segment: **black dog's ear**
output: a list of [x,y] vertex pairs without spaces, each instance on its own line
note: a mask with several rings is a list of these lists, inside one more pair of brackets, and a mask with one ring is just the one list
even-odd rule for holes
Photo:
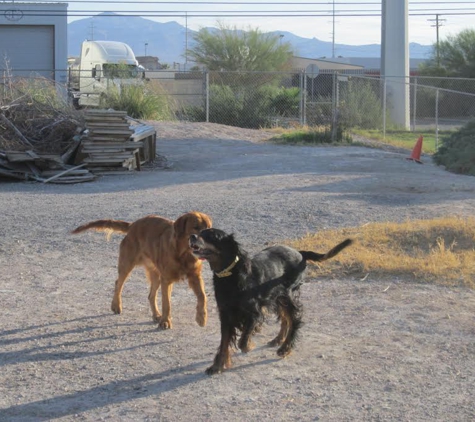
[[227,234],[223,240],[227,246],[227,249],[234,254],[240,254],[240,245],[236,240],[233,233],[230,234]]

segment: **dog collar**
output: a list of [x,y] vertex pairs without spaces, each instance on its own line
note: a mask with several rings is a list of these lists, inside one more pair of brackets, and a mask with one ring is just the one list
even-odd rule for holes
[[232,273],[231,271],[239,261],[239,256],[236,256],[235,260],[225,269],[217,273],[215,271],[215,275],[219,278],[222,278],[230,276]]

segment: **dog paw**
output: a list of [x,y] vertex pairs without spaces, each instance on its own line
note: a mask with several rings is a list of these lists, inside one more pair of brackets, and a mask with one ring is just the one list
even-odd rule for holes
[[219,366],[215,365],[212,365],[212,366],[206,369],[205,373],[208,375],[214,375],[222,372],[223,370],[223,368]]
[[280,357],[284,358],[291,354],[292,349],[288,346],[281,346],[277,351],[277,355]]
[[152,318],[155,323],[159,323],[161,319],[161,315],[159,314],[155,315],[153,315]]
[[114,303],[116,302],[112,302],[111,307],[112,312],[115,314],[121,314],[122,312],[122,306],[119,304]]
[[255,344],[252,342],[248,342],[247,344],[243,345],[239,345],[239,347],[242,353],[247,353],[254,349],[255,348]]
[[196,321],[199,326],[202,327],[206,326],[207,322],[207,312],[197,311],[196,316]]
[[171,319],[169,319],[161,317],[160,319],[159,317],[158,325],[159,329],[163,329],[164,330],[169,329],[173,328],[172,327]]

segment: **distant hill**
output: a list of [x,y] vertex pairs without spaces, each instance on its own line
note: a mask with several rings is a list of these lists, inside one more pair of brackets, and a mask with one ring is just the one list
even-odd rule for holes
[[[188,38],[186,42],[186,28],[176,22],[161,23],[138,17],[127,17],[111,13],[105,13],[94,17],[78,20],[68,24],[68,56],[79,56],[81,43],[86,39],[120,41],[128,44],[137,56],[147,55],[158,56],[161,63],[167,63],[171,65],[175,62],[184,63],[184,57],[185,45],[188,40],[188,48],[193,45],[193,35],[196,31],[188,30]],[[312,58],[332,58],[332,43],[314,38],[310,39],[297,36],[289,32],[283,31],[275,31],[276,34],[283,35],[283,40],[290,43],[293,47],[297,56]],[[335,56],[350,57],[380,57],[380,44],[362,45],[358,46],[341,44],[335,44]],[[410,58],[427,58],[432,46],[410,43]]]

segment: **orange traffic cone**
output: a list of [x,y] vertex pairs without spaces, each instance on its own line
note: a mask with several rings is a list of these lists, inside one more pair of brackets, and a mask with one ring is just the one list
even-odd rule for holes
[[407,160],[411,160],[416,162],[420,164],[423,164],[421,160],[420,159],[422,147],[423,140],[423,136],[421,135],[418,139],[413,149],[411,156],[406,158]]

